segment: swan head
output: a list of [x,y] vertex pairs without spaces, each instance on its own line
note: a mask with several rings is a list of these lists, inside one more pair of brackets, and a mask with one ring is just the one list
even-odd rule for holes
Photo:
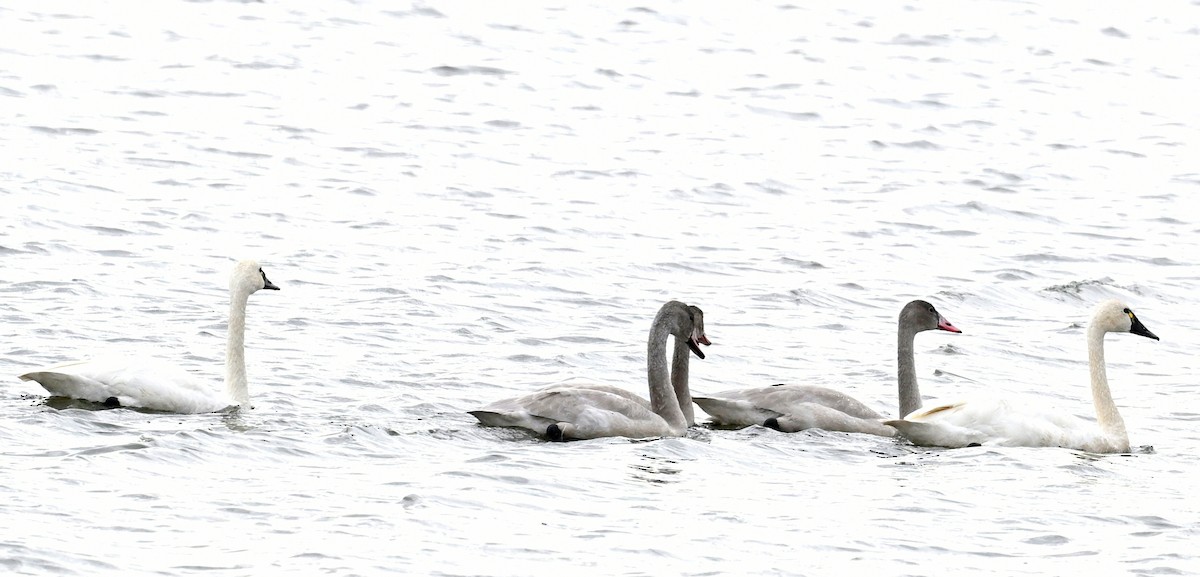
[[1102,302],[1097,306],[1092,319],[1092,326],[1105,332],[1127,332],[1159,341],[1157,336],[1147,329],[1130,308],[1121,301],[1113,299]]
[[238,292],[246,294],[252,294],[260,289],[279,290],[278,286],[274,285],[266,276],[258,262],[254,260],[241,260],[234,266],[230,281],[230,292]]
[[704,359],[705,355],[699,348],[700,343],[708,347],[712,344],[705,334],[703,316],[703,312],[699,307],[688,305],[687,307],[692,323],[692,330],[690,336],[687,341],[689,347],[699,358]]
[[943,330],[955,333],[961,333],[961,330],[956,327],[936,310],[934,306],[923,300],[915,300],[910,302],[902,309],[899,319],[901,326],[911,327],[915,333],[930,330]]
[[689,349],[701,359],[706,358],[699,345],[709,346],[711,343],[705,334],[703,316],[703,312],[699,307],[688,305],[678,301],[670,301],[663,306],[658,315],[656,322],[665,321],[670,333],[677,339],[684,339]]

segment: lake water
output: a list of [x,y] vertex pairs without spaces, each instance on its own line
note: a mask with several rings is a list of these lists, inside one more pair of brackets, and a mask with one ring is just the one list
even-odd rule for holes
[[[1200,575],[1199,461],[1200,234],[1200,112],[1200,4],[1091,2],[592,3],[176,2],[13,1],[0,8],[0,215],[0,371],[11,376],[0,392],[0,568],[19,575],[802,575]],[[925,297],[964,332],[917,336],[918,377],[929,400],[990,391],[1090,417],[1084,327],[1097,300],[1123,298],[1162,340],[1108,336],[1109,377],[1136,450],[1127,455],[1095,455],[1060,449],[920,449],[900,440],[821,432],[693,429],[685,439],[548,443],[516,430],[481,428],[465,410],[571,378],[615,384],[645,394],[645,336],[657,307],[672,297],[702,307],[712,345],[691,367],[695,392],[793,382],[834,386],[895,415],[895,323],[905,301]],[[164,358],[220,381],[231,258],[256,257],[280,289],[251,297],[247,344],[253,411],[183,416],[66,404],[14,376],[36,366],[113,350]]]

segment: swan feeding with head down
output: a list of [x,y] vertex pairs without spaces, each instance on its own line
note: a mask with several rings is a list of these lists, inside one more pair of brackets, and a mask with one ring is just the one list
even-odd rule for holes
[[[699,308],[671,300],[661,307],[653,322],[648,339],[647,368],[650,403],[630,392],[608,385],[567,385],[555,386],[520,397],[497,401],[479,410],[469,411],[482,425],[524,428],[557,441],[614,437],[643,438],[684,436],[690,423],[690,398],[687,381],[689,354],[705,357],[698,345],[711,345],[704,331],[703,313]],[[672,375],[668,376],[666,345],[668,336],[674,336],[675,342]],[[689,405],[686,412],[682,406],[685,399]]]
[[1129,452],[1130,444],[1124,422],[1113,400],[1107,378],[1104,356],[1104,337],[1108,332],[1129,333],[1158,340],[1126,305],[1115,299],[1098,304],[1087,330],[1087,337],[1093,406],[1097,418],[1095,422],[1081,419],[1067,411],[1044,406],[1038,402],[1022,402],[1006,399],[982,399],[935,405],[912,413],[901,420],[887,421],[889,425],[896,427],[902,435],[917,445],[953,448],[982,445],[1040,447],[1060,447],[1099,453]]
[[244,352],[245,314],[249,296],[261,289],[280,290],[270,282],[256,261],[245,260],[235,264],[230,281],[230,304],[227,341],[225,390],[217,390],[176,366],[140,359],[99,359],[65,363],[20,374],[21,380],[38,382],[54,396],[85,400],[110,406],[134,407],[174,413],[202,413],[219,411],[228,407],[249,404]]
[[[719,426],[745,426],[760,424],[786,432],[793,432],[815,428],[830,431],[872,434],[882,436],[894,436],[897,430],[883,423],[883,416],[845,393],[824,387],[792,384],[781,384],[768,387],[725,391],[709,396],[696,396],[692,400],[712,417],[712,422]],[[961,332],[925,300],[913,300],[902,309],[898,322],[898,393],[901,416],[920,408],[921,399],[917,381],[913,348],[915,334],[930,330],[943,330],[955,333]]]

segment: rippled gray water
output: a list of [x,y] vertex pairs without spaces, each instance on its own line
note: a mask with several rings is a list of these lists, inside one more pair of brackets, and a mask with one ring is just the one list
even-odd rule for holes
[[[478,2],[405,6],[378,2],[16,2],[0,6],[0,141],[5,152],[0,185],[0,372],[11,376],[0,390],[0,566],[9,574],[90,575],[746,575],[1015,575],[1199,573],[1197,329],[1200,126],[1197,3],[913,2],[544,5]],[[645,337],[654,311],[671,297],[702,306],[713,345],[691,371],[695,391],[799,381],[845,389],[886,414],[895,414],[895,315],[910,298],[928,298],[965,333],[918,336],[918,373],[928,399],[987,391],[1090,413],[1083,328],[1096,300],[1122,297],[1163,341],[1109,336],[1109,374],[1135,453],[1101,456],[1056,449],[919,450],[901,441],[831,433],[693,429],[685,439],[548,444],[517,431],[480,428],[464,410],[576,377],[644,391]],[[165,357],[220,380],[230,258],[257,257],[281,291],[250,299],[248,359],[254,410],[182,417],[66,404],[14,376],[34,366],[111,350]]]

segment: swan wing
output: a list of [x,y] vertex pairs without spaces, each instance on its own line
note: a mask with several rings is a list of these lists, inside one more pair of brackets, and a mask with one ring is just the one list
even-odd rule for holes
[[884,422],[898,429],[902,435],[917,445],[955,448],[976,445],[1039,447],[1060,447],[1097,452],[1128,451],[1128,445],[1103,434],[1096,424],[1046,404],[1021,404],[1001,399],[980,398],[932,405],[914,412],[903,419]]
[[651,406],[650,401],[631,391],[620,387],[604,384],[600,384],[585,382],[573,382],[554,385],[541,389],[544,391],[563,389],[589,389],[616,395],[643,406],[648,410],[651,410]]
[[999,444],[1006,439],[1008,424],[1013,414],[1010,405],[1002,400],[984,399],[975,399],[941,403],[933,403],[898,420],[888,420],[883,422],[897,429],[901,435],[917,445],[938,447],[957,448],[987,444]]
[[789,406],[812,404],[821,405],[859,419],[882,419],[881,415],[856,399],[842,392],[825,387],[793,384],[782,384],[753,390],[750,395],[759,397],[758,403],[782,412]]
[[795,432],[811,429],[851,433],[862,433],[890,437],[896,435],[896,429],[883,423],[882,419],[870,418],[859,418],[818,403],[801,403],[790,407],[789,412],[765,423],[768,426],[784,432]]
[[53,395],[103,403],[114,397],[121,406],[136,407],[178,413],[195,413],[218,411],[233,404],[217,391],[177,367],[149,361],[135,361],[124,359],[98,359],[65,363],[31,371],[19,376],[21,380],[37,382]]
[[883,416],[848,395],[829,388],[805,385],[782,384],[775,386],[725,391],[705,396],[693,396],[693,400],[720,425],[733,425],[746,426],[763,423],[768,418],[791,414],[796,415],[795,424],[799,425],[809,413],[815,418],[825,414],[832,418],[831,423],[841,419],[831,412],[814,409],[813,405],[822,406],[855,419],[877,421]]
[[559,386],[518,397],[495,402],[479,410],[470,412],[484,425],[519,427],[544,435],[551,424],[559,424],[567,438],[584,439],[614,436],[641,438],[669,435],[671,429],[663,419],[637,400],[631,400],[627,395],[608,390],[603,386],[563,387]]
[[736,426],[741,427],[763,424],[767,419],[780,416],[782,413],[760,407],[752,401],[744,399],[728,397],[721,393],[710,397],[704,396],[693,396],[692,401],[711,417],[712,422],[719,426]]

